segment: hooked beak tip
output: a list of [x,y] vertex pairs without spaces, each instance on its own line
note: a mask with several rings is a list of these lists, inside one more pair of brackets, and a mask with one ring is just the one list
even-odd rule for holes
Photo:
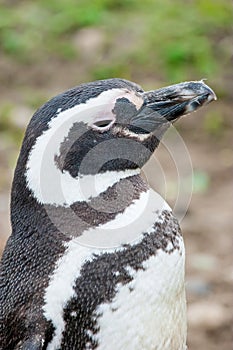
[[204,80],[208,80],[206,79],[201,79],[200,82],[208,92],[208,96],[206,102],[209,103],[213,101],[216,101],[217,99],[217,97],[215,93],[209,86],[205,84]]

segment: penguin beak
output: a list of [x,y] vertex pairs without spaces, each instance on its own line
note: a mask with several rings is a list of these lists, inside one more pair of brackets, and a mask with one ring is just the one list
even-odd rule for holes
[[173,85],[153,91],[145,92],[143,95],[144,101],[143,105],[135,117],[131,121],[131,125],[141,128],[148,132],[153,132],[160,126],[170,122],[172,123],[182,116],[190,113],[209,103],[217,98],[213,90],[209,87],[202,81],[197,81],[185,82]]

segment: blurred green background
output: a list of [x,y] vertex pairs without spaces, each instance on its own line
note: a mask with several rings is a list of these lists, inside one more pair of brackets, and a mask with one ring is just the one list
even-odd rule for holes
[[[206,78],[208,83],[217,94],[218,100],[199,112],[194,116],[182,120],[176,126],[187,146],[193,162],[194,176],[193,198],[188,212],[182,223],[187,248],[187,290],[189,305],[189,349],[226,350],[232,346],[232,247],[231,243],[232,217],[232,172],[233,160],[232,141],[233,79],[232,63],[233,47],[233,11],[231,1],[227,0],[153,0],[77,0],[47,0],[33,1],[1,0],[0,5],[0,253],[10,232],[9,213],[9,194],[14,166],[26,125],[34,111],[44,102],[58,93],[82,82],[113,77],[122,77],[136,82],[146,89],[152,89],[182,81]],[[172,182],[174,170],[166,165],[170,164],[162,147],[158,156],[171,180],[170,189],[174,187]],[[152,169],[148,166],[149,178],[155,176]],[[173,198],[171,189],[170,197],[171,203]]]

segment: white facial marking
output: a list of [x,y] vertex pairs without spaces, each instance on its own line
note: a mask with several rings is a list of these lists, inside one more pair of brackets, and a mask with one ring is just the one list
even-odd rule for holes
[[[45,303],[43,307],[44,314],[47,320],[51,320],[55,328],[55,334],[52,340],[48,346],[48,350],[53,350],[59,348],[65,326],[63,318],[63,309],[67,303],[75,294],[74,287],[76,279],[80,276],[80,270],[84,263],[92,260],[94,254],[100,255],[104,252],[115,252],[119,250],[126,249],[121,246],[117,248],[113,237],[120,227],[123,231],[128,232],[136,230],[133,237],[127,236],[126,243],[136,244],[140,242],[143,237],[142,232],[150,231],[153,225],[158,219],[158,215],[164,210],[171,210],[164,200],[163,205],[159,199],[153,207],[148,199],[148,194],[142,193],[141,197],[127,209],[110,223],[103,225],[98,228],[89,230],[83,233],[82,237],[76,237],[66,244],[66,253],[58,260],[56,268],[53,274],[50,278],[49,284],[45,292],[44,299]],[[97,240],[89,239],[99,233],[104,234],[105,231],[112,236],[113,242],[110,247],[106,248],[106,236],[99,246],[92,247]],[[129,210],[133,209],[137,224],[136,225],[128,218]],[[151,194],[151,198],[162,198],[155,192]],[[121,234],[117,241],[123,244]],[[124,220],[126,220],[126,227],[122,226]],[[118,228],[114,231],[114,222]],[[150,204],[145,207],[145,201]],[[97,247],[105,247],[106,249],[100,249]],[[142,215],[142,207],[144,207],[143,216]],[[85,246],[89,243],[91,247]],[[110,242],[108,237],[107,243]]]
[[[45,204],[64,205],[68,206],[77,201],[88,200],[89,197],[99,195],[98,189],[93,193],[88,193],[88,187],[91,181],[93,186],[93,181],[97,187],[101,187],[105,190],[121,178],[131,176],[126,173],[119,172],[118,174],[108,173],[105,177],[101,176],[94,179],[93,177],[78,179],[73,178],[66,170],[62,173],[55,163],[54,157],[60,153],[60,146],[67,136],[74,123],[78,122],[82,122],[88,125],[92,125],[95,119],[103,113],[114,116],[112,112],[116,99],[126,96],[130,100],[137,101],[137,105],[142,104],[142,98],[136,95],[132,92],[128,92],[123,89],[113,89],[101,93],[98,97],[90,99],[85,103],[77,105],[64,111],[58,108],[57,113],[50,121],[48,125],[48,129],[43,132],[37,139],[29,155],[25,176],[28,188],[31,190],[35,198],[41,203]],[[87,180],[84,192],[87,190],[87,196],[82,194],[80,190]],[[82,129],[77,137],[82,136]],[[105,179],[107,185],[104,187]]]
[[130,101],[134,104],[137,110],[139,110],[141,107],[144,101],[143,100],[141,94],[132,93],[131,91],[125,90],[125,94],[126,93],[123,97],[127,98]]

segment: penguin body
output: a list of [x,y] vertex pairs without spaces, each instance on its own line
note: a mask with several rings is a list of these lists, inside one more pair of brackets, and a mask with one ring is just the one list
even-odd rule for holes
[[111,79],[81,85],[53,98],[36,112],[27,129],[15,172],[12,189],[11,210],[12,232],[3,254],[0,273],[0,350],[29,349],[110,349],[181,350],[186,349],[186,307],[184,283],[185,252],[179,225],[168,205],[140,176],[140,169],[150,157],[170,123],[216,98],[213,91],[202,82],[186,82],[146,93],[136,84],[120,79]]

